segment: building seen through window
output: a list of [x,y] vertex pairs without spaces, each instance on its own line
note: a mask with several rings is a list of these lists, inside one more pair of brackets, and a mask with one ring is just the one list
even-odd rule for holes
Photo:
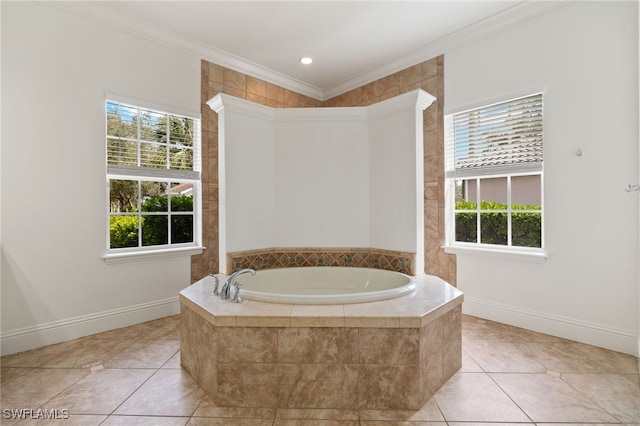
[[448,245],[494,246],[541,249],[543,245],[543,115],[542,94],[540,93],[445,116],[446,134],[446,178],[449,195],[448,216]]

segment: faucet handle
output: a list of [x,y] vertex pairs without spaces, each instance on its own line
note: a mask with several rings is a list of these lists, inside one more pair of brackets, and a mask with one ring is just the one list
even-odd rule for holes
[[212,274],[208,274],[211,276],[215,279],[215,284],[214,289],[212,293],[212,294],[217,295],[219,295],[220,294],[218,289],[219,285],[219,279],[216,275]]
[[243,301],[241,297],[240,296],[240,287],[243,285],[238,282],[235,282],[232,284],[235,290],[234,297],[233,295],[232,303],[240,303]]

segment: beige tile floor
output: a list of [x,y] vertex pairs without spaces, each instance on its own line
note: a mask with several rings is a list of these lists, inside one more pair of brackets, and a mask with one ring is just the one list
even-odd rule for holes
[[[1,423],[27,425],[201,425],[444,425],[469,426],[474,423],[493,424],[640,424],[640,382],[637,359],[631,356],[468,316],[463,318],[463,367],[419,411],[379,410],[313,410],[239,409],[217,407],[179,366],[180,318],[174,316],[1,358]],[[49,420],[36,419],[43,412],[64,417],[68,409],[69,419]],[[12,418],[11,410],[32,409],[31,414],[23,411],[23,419]]]

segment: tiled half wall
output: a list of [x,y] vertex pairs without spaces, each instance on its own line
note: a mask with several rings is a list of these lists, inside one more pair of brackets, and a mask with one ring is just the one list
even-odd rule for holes
[[181,308],[182,329],[181,358],[182,365],[217,405],[231,407],[345,409],[418,409],[461,367],[461,313],[460,305],[419,328],[329,327],[234,327],[214,325],[188,304],[182,303]]
[[415,275],[415,254],[396,251],[364,248],[273,248],[266,249],[227,253],[227,265],[230,270],[221,272],[228,274],[236,270],[244,268],[251,268],[256,270],[289,267],[324,266],[363,267],[389,270],[404,273],[410,275]]
[[[444,123],[443,115],[444,101],[444,56],[439,56],[360,87],[323,102],[297,93],[239,72],[202,60],[201,65],[201,82],[203,197],[203,246],[207,248],[199,255],[191,257],[191,277],[193,282],[211,273],[228,271],[218,271],[219,260],[218,205],[218,115],[205,103],[219,92],[275,108],[299,107],[344,107],[367,106],[419,88],[437,97],[436,101],[424,111],[424,207],[425,273],[438,276],[455,285],[456,279],[456,256],[445,253],[442,247],[444,243]],[[413,271],[417,274],[423,271]]]

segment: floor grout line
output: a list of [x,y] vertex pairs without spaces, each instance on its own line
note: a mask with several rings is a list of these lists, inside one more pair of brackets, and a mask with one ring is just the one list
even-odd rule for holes
[[[591,403],[593,407],[608,415],[613,419],[620,423],[628,417],[635,415],[632,413],[621,411],[624,407],[620,409],[602,405],[601,400],[594,400],[590,395],[594,394],[585,390],[587,389],[577,385],[583,383],[589,383],[591,387],[596,386],[597,381],[587,382],[586,376],[604,377],[598,381],[603,381],[605,376],[623,376],[628,378],[621,382],[627,387],[629,382],[638,384],[638,400],[640,403],[640,378],[638,373],[627,372],[631,369],[628,364],[629,360],[619,355],[612,356],[612,359],[608,361],[603,359],[607,352],[599,352],[576,346],[577,351],[573,354],[567,349],[568,354],[558,353],[554,352],[555,357],[550,365],[567,365],[571,367],[575,365],[574,363],[579,362],[584,359],[591,359],[596,367],[604,368],[603,364],[598,364],[598,362],[605,362],[612,371],[598,371],[586,373],[564,373],[562,368],[558,368],[554,367],[550,368],[546,366],[546,358],[542,360],[538,357],[531,356],[531,354],[520,347],[519,343],[538,343],[541,351],[543,351],[547,348],[553,348],[557,342],[544,342],[520,341],[515,337],[510,336],[506,339],[501,340],[500,333],[515,333],[514,329],[504,327],[506,326],[487,321],[480,327],[476,327],[471,318],[463,319],[463,327],[468,329],[466,334],[474,336],[472,339],[466,339],[467,343],[474,342],[482,342],[481,335],[487,331],[501,343],[511,343],[520,351],[545,368],[545,372],[519,371],[492,371],[494,368],[488,368],[485,357],[480,358],[472,356],[464,347],[465,340],[463,337],[463,355],[468,357],[475,364],[472,368],[478,368],[482,371],[459,371],[455,373],[468,375],[477,374],[485,374],[497,388],[524,414],[531,424],[536,424],[533,420],[530,414],[526,412],[497,380],[498,374],[503,376],[506,380],[507,375],[512,376],[516,375],[526,377],[527,375],[531,377],[544,375],[548,375],[556,379],[560,379],[563,383],[575,391],[581,396]],[[207,398],[205,392],[200,398],[194,406],[193,410],[190,414],[185,416],[171,415],[170,416],[155,414],[115,414],[118,410],[138,392],[146,384],[156,376],[166,374],[163,372],[174,370],[185,370],[181,367],[172,368],[166,366],[171,362],[176,362],[173,358],[180,353],[179,349],[170,354],[162,363],[158,363],[159,367],[153,367],[149,368],[143,367],[106,368],[105,365],[124,352],[134,344],[136,340],[153,341],[180,340],[180,337],[170,336],[164,333],[170,333],[175,331],[175,322],[167,321],[163,323],[158,323],[158,328],[152,328],[149,332],[155,335],[164,337],[150,339],[130,337],[122,337],[118,338],[102,339],[100,340],[122,342],[129,341],[131,345],[127,345],[120,350],[106,357],[100,358],[100,345],[96,345],[96,358],[99,358],[99,364],[92,362],[88,362],[89,367],[47,367],[46,364],[57,358],[72,357],[75,349],[73,344],[69,344],[68,348],[57,353],[52,350],[53,355],[43,357],[44,361],[38,361],[38,353],[29,351],[30,358],[25,359],[35,360],[38,366],[34,367],[25,367],[21,365],[17,358],[12,359],[12,366],[8,367],[2,367],[3,372],[11,370],[11,374],[18,374],[2,384],[2,388],[18,389],[21,381],[32,372],[48,370],[83,370],[88,372],[43,402],[39,407],[45,407],[53,400],[65,392],[90,375],[105,370],[149,370],[150,375],[136,387],[108,414],[95,414],[104,418],[97,424],[103,424],[110,423],[109,418],[122,416],[132,418],[139,418],[148,417],[184,419],[187,425],[191,422],[205,424],[207,418],[229,419],[238,417],[219,417],[195,416],[198,410],[202,409]],[[448,419],[440,404],[434,394],[431,398],[435,407],[442,420],[434,421],[429,421],[432,423],[438,423],[442,425],[448,425],[452,423],[469,423],[467,422],[454,422]],[[281,422],[295,424],[304,424],[304,420],[296,422],[295,419],[284,418],[278,419],[278,410],[276,409],[271,416],[262,419],[267,424],[275,425]],[[363,418],[363,410],[358,409],[354,411],[357,415],[352,424],[364,424],[368,422],[383,425],[389,422],[382,420],[368,420]],[[580,380],[577,376],[574,382],[567,381],[567,375],[583,376]],[[318,420],[317,424],[332,424],[330,420]],[[337,420],[334,424],[349,424],[347,420]],[[637,413],[637,418],[636,423],[640,423],[640,407]],[[261,418],[248,417],[257,423]],[[411,422],[418,422],[418,420],[405,420],[407,425]],[[572,342],[560,342],[565,345],[570,344],[571,346]],[[515,376],[512,380],[512,383],[516,383]],[[523,386],[526,386],[526,380],[523,380]],[[174,374],[166,373],[168,377]],[[476,423],[488,423],[486,422],[473,422]],[[490,343],[492,340],[484,340]],[[366,418],[372,418],[368,414]],[[503,422],[491,422],[494,423],[505,423]],[[110,336],[117,336],[115,333]],[[492,347],[489,343],[488,348]],[[203,414],[209,414],[204,411]],[[511,389],[514,385],[509,386]],[[520,356],[516,356],[516,360]],[[563,362],[566,364],[558,364]]]

